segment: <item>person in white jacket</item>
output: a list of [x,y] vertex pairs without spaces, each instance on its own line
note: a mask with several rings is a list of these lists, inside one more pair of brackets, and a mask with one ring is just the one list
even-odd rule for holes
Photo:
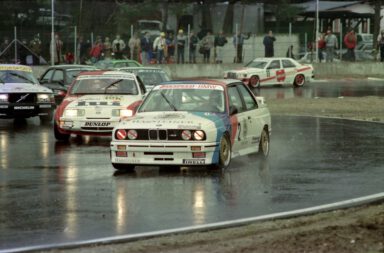
[[157,62],[158,64],[162,64],[163,62],[163,60],[167,53],[166,41],[164,32],[161,32],[160,36],[159,36],[154,40],[153,47],[154,52],[156,52],[157,58]]

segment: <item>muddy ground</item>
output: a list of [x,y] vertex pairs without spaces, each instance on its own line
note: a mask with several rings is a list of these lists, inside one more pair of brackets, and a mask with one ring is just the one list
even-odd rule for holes
[[[371,205],[327,212],[308,216],[289,219],[274,220],[263,222],[256,222],[252,224],[240,227],[213,231],[169,236],[127,243],[122,243],[111,245],[103,245],[63,250],[55,250],[49,252],[107,252],[116,252],[137,253],[141,252],[166,253],[200,253],[204,252],[215,253],[242,253],[249,252],[272,253],[276,252],[287,253],[309,252],[362,253],[384,253],[384,202]],[[365,97],[361,98],[320,98],[316,99],[298,98],[281,100],[272,99],[267,102],[272,115],[298,115],[347,118],[380,122],[384,123],[384,98],[372,97]]]

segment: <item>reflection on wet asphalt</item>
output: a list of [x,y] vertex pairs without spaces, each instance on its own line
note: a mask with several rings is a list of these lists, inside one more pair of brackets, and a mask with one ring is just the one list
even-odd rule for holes
[[357,80],[353,80],[347,81],[343,80],[337,81],[318,80],[313,83],[308,83],[304,86],[300,88],[292,88],[288,85],[289,86],[268,86],[253,90],[256,95],[265,97],[267,100],[271,98],[284,99],[296,97],[308,98],[321,97],[328,97],[332,98],[337,97],[354,97],[373,96],[377,96],[384,97],[384,85],[383,81]]
[[26,126],[16,126],[10,121],[0,123],[1,150],[0,167],[1,180],[0,185],[0,249],[29,245],[46,244],[165,229],[241,218],[317,205],[384,191],[384,149],[383,124],[302,117],[273,117],[273,131],[270,159],[265,161],[250,157],[233,160],[230,169],[224,172],[201,169],[193,170],[160,170],[155,167],[141,167],[134,173],[119,173],[114,171],[109,161],[109,138],[98,138],[72,139],[69,144],[55,143],[51,128],[39,125],[38,120],[29,120]]
[[318,205],[376,193],[384,191],[384,124],[320,118],[274,116],[270,158],[264,161],[251,156],[232,160],[231,168],[223,172],[200,169],[173,170],[154,167],[139,167],[135,173],[120,173],[113,170],[109,158],[109,138],[72,138],[69,144],[55,142],[51,125],[42,127],[37,118],[15,123],[11,120],[0,120],[0,251],[11,248],[44,244],[52,244],[126,234],[131,234],[242,218]]

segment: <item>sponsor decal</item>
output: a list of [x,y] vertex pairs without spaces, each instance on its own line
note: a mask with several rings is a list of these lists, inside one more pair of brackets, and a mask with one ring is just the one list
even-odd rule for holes
[[201,129],[201,125],[179,125],[178,124],[177,129],[194,129],[199,130]]
[[132,164],[139,164],[140,162],[140,160],[138,159],[130,159],[126,157],[116,157],[114,160],[117,162],[122,162]]
[[14,106],[14,110],[32,110],[36,107],[33,106]]
[[111,122],[85,122],[84,126],[87,127],[107,127],[111,125]]
[[113,95],[109,95],[104,97],[106,98],[104,99],[108,100],[117,101],[121,101],[123,97],[121,96]]
[[27,72],[32,72],[32,69],[30,67],[24,66],[12,66],[2,65],[4,66],[0,66],[0,71],[5,70],[5,71],[10,70],[22,71]]
[[285,81],[286,76],[285,71],[284,69],[280,70],[277,70],[276,73],[276,78],[278,82],[282,82]]
[[0,109],[4,109],[8,108],[8,105],[0,105]]
[[49,108],[53,107],[49,104],[45,104],[43,105],[39,105],[40,108]]
[[205,164],[205,159],[183,159],[183,164],[190,165],[200,165]]
[[156,119],[180,119],[185,118],[185,115],[177,114],[163,114],[161,115],[153,117]]
[[177,85],[161,85],[154,87],[155,90],[162,89],[201,89],[218,90],[224,90],[224,88],[223,87],[219,85],[209,84],[181,84]]
[[90,79],[94,80],[95,79],[111,79],[109,80],[116,79],[123,79],[134,80],[133,76],[129,75],[113,75],[107,74],[109,75],[82,75],[78,77],[77,76],[77,80],[81,80]]

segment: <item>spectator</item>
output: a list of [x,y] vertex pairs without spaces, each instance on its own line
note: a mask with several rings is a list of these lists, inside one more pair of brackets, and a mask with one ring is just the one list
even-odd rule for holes
[[54,64],[59,64],[61,63],[63,58],[62,55],[63,43],[60,39],[58,34],[57,33],[54,37],[53,44],[51,41],[50,52],[52,54],[53,51],[53,56],[51,55],[51,59],[53,59]]
[[174,61],[175,45],[174,36],[173,32],[169,32],[165,39],[166,43],[166,48],[165,52],[166,52],[165,56],[167,64],[168,63],[173,63]]
[[377,40],[378,47],[380,50],[380,61],[383,62],[384,62],[384,30],[381,30],[381,32],[378,37]]
[[9,44],[10,44],[9,39],[5,37],[3,42],[0,46],[0,56],[2,60],[2,62],[7,63],[9,63],[11,58],[11,52]]
[[141,56],[142,64],[146,65],[147,64],[148,64],[150,60],[151,48],[150,36],[148,32],[145,32],[143,37],[141,39],[141,43],[140,41],[141,47]]
[[40,62],[40,57],[42,49],[42,47],[41,49],[42,43],[39,37],[39,34],[36,34],[32,40],[30,41],[29,46],[33,54],[32,59],[33,59],[33,63],[34,65],[38,65]]
[[322,34],[321,33],[318,41],[318,58],[319,62],[323,62],[321,61],[324,60],[324,51],[326,47],[326,44],[324,39],[324,35]]
[[293,45],[290,45],[287,51],[286,56],[288,58],[296,59],[295,58],[293,52]]
[[347,60],[354,61],[355,61],[355,53],[354,51],[357,44],[357,38],[353,29],[351,28],[348,33],[344,36],[344,42],[347,48]]
[[184,52],[186,41],[186,37],[182,29],[181,28],[178,32],[177,38],[177,62],[179,65],[180,61],[183,65],[184,63]]
[[246,40],[250,38],[250,33],[246,36],[238,32],[233,38],[233,44],[236,50],[235,64],[236,63],[242,63],[243,61],[243,48],[244,40]]
[[265,49],[265,57],[274,57],[274,43],[276,40],[276,38],[274,36],[272,31],[270,30],[266,36],[264,37],[263,42]]
[[103,50],[103,45],[101,37],[99,38],[98,38],[96,42],[92,48],[90,52],[91,62],[94,63],[95,63],[100,60]]
[[131,55],[131,57],[130,58],[136,61],[140,61],[140,58],[141,42],[139,38],[137,33],[134,33],[132,37],[130,39],[128,43],[130,49]]
[[330,31],[332,30],[327,30],[327,33],[325,37],[326,51],[326,62],[333,62],[333,59],[335,54],[335,50],[337,47],[337,39],[335,35]]
[[104,42],[103,45],[103,55],[104,59],[111,59],[112,55],[112,45],[110,41],[110,38],[108,37],[106,37]]
[[198,42],[198,38],[194,33],[192,30],[190,34],[189,55],[189,63],[197,64],[196,63],[196,49]]
[[115,59],[123,59],[123,52],[126,46],[125,42],[121,39],[120,35],[116,35],[116,37],[113,41],[112,44],[112,48],[114,55]]
[[211,50],[214,46],[214,36],[210,33],[212,32],[208,31],[206,36],[201,40],[201,43],[199,51],[203,54],[203,62],[205,63],[209,63],[210,61],[210,56]]
[[216,63],[223,63],[223,49],[224,45],[228,42],[225,36],[224,36],[222,31],[220,31],[218,35],[215,38],[214,45],[216,53]]
[[164,32],[161,32],[160,36],[157,37],[154,41],[153,45],[153,49],[156,53],[157,58],[157,62],[158,64],[162,64],[167,52],[167,47],[166,43],[165,34]]
[[65,55],[65,63],[68,64],[73,64],[74,62],[74,54],[71,52],[67,52]]

